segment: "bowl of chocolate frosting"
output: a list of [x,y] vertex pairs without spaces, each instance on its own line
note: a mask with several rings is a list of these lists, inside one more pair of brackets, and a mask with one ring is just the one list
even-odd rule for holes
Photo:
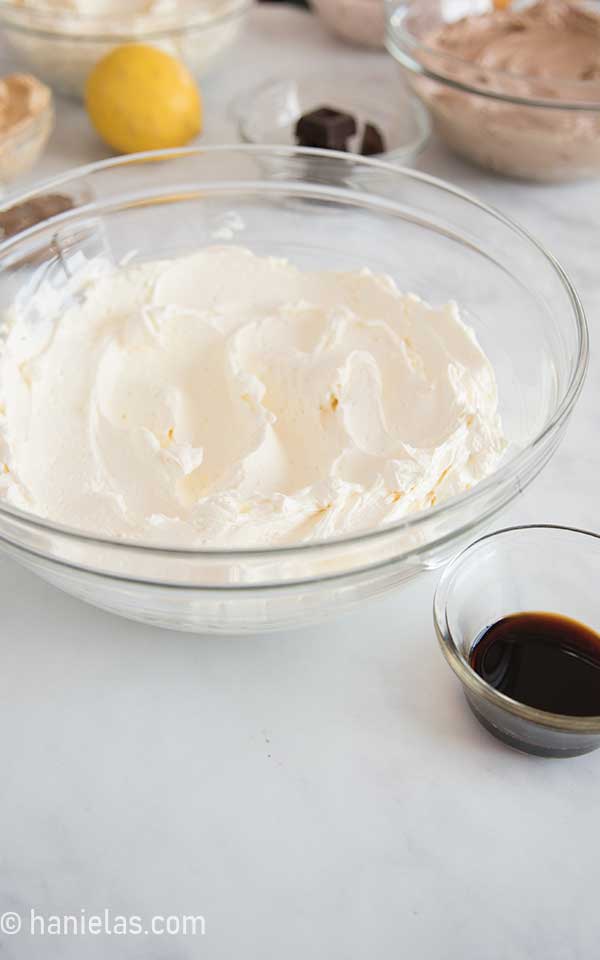
[[456,153],[481,166],[507,176],[544,181],[573,179],[600,176],[600,3],[563,0],[539,0],[511,3],[506,0],[410,0],[387,0],[387,46],[413,89],[429,109],[435,130]]

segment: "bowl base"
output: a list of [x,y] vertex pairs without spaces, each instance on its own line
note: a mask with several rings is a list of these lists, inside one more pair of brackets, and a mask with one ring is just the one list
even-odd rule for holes
[[[571,758],[593,752],[600,746],[600,742],[591,742],[587,739],[575,745],[563,749],[550,743],[546,746],[542,744],[525,739],[499,727],[476,706],[469,697],[465,697],[473,714],[480,724],[493,736],[508,746],[523,753],[546,758]],[[549,741],[552,739],[552,731],[549,731]]]

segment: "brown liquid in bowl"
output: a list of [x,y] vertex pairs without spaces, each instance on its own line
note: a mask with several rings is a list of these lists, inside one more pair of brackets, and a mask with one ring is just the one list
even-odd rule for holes
[[600,635],[582,623],[557,614],[530,612],[505,617],[484,631],[473,646],[469,657],[472,668],[492,687],[516,701],[545,711],[572,716],[600,716]]

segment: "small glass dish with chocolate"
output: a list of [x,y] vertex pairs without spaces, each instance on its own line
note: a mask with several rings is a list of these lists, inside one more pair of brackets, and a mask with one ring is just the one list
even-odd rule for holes
[[246,143],[309,147],[340,151],[368,156],[379,156],[391,161],[404,164],[412,162],[425,146],[430,132],[430,124],[426,110],[415,96],[406,89],[398,90],[389,71],[390,64],[383,60],[381,65],[365,70],[310,74],[304,77],[287,77],[271,79],[245,94],[235,106],[240,136]]
[[461,682],[469,706],[480,723],[496,737],[521,751],[548,757],[573,757],[600,747],[600,604],[597,597],[600,580],[600,536],[588,531],[548,525],[533,525],[502,530],[481,538],[463,551],[446,568],[440,580],[434,602],[434,623],[443,654]]

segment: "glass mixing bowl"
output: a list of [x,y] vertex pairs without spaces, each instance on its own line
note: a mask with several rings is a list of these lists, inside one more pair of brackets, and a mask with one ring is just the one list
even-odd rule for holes
[[236,39],[253,0],[179,0],[174,9],[160,8],[153,12],[135,12],[123,8],[118,14],[84,13],[67,7],[37,5],[33,2],[18,3],[13,0],[0,0],[0,24],[4,35],[22,65],[60,92],[71,96],[82,97],[87,77],[93,66],[115,46],[127,43],[140,43],[153,45],[183,61],[196,76],[203,75]]
[[[455,152],[478,165],[504,175],[539,181],[557,181],[600,176],[600,84],[597,78],[574,81],[531,77],[493,70],[427,46],[429,34],[445,24],[466,16],[476,18],[493,10],[492,0],[462,0],[458,5],[452,0],[386,0],[386,46],[400,66],[403,77],[429,110],[435,131]],[[592,11],[599,8],[595,0],[589,6]]]
[[72,530],[0,503],[0,543],[6,552],[57,586],[96,605],[136,619],[182,629],[225,633],[260,631],[315,621],[407,582],[418,573],[446,562],[523,489],[543,467],[557,446],[584,380],[588,353],[587,327],[578,297],[557,261],[520,227],[468,195],[431,177],[378,161],[324,151],[243,146],[180,150],[122,158],[92,165],[44,184],[37,192],[72,195],[81,205],[0,243],[0,310],[9,307],[17,297],[28,297],[40,282],[61,286],[68,276],[71,259],[101,255],[117,264],[126,256],[139,260],[171,257],[214,242],[246,245],[258,254],[286,257],[301,268],[366,268],[390,274],[401,290],[411,291],[436,304],[455,298],[496,370],[504,428],[510,444],[498,470],[470,491],[390,527],[325,542],[279,548],[227,550],[168,549],[130,541],[111,541],[91,531]]

